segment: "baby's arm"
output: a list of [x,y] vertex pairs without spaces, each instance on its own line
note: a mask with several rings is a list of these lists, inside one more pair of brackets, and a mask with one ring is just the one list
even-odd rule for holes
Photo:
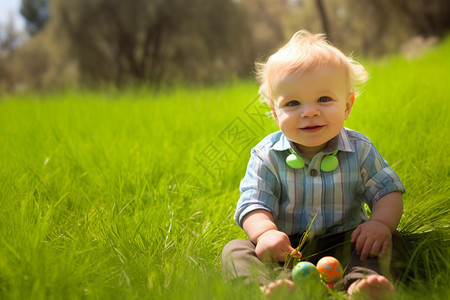
[[380,198],[373,206],[371,216],[368,221],[358,226],[352,234],[352,242],[356,242],[356,249],[361,255],[361,260],[365,260],[369,255],[378,255],[382,258],[392,246],[392,233],[397,228],[403,212],[403,207],[402,194],[399,192],[392,192]]
[[290,253],[294,250],[290,243],[289,237],[285,233],[278,231],[271,213],[265,210],[260,209],[251,212],[244,217],[242,224],[247,235],[252,242],[256,244],[256,253],[259,259],[264,262],[281,261],[279,262],[285,261],[286,253]]

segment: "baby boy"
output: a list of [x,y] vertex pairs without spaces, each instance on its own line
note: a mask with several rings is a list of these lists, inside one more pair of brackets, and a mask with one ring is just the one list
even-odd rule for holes
[[[297,245],[301,235],[312,221],[310,238],[305,247],[312,253],[321,253],[320,257],[309,254],[309,260],[313,262],[326,254],[336,256],[347,268],[340,285],[349,295],[361,294],[370,299],[383,298],[394,293],[394,287],[390,281],[389,261],[393,252],[393,237],[403,211],[402,193],[406,191],[399,178],[383,159],[369,139],[362,134],[344,127],[344,121],[349,117],[357,92],[357,87],[366,81],[367,75],[364,67],[327,42],[324,35],[298,31],[288,43],[274,54],[264,63],[258,64],[258,76],[260,83],[260,93],[269,106],[280,131],[270,134],[252,149],[246,173],[240,185],[241,196],[237,205],[235,220],[245,231],[250,240],[235,240],[228,243],[222,253],[224,271],[233,278],[248,278],[253,270],[259,268],[259,276],[266,295],[284,286],[293,287],[290,278],[274,281],[264,271],[268,264],[283,263]],[[370,219],[366,214],[364,202],[371,208]]]

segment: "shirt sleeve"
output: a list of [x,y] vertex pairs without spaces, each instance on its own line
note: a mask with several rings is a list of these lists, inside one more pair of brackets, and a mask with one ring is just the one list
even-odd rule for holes
[[240,191],[241,195],[239,200],[234,218],[237,224],[242,228],[242,221],[245,216],[252,211],[259,209],[268,210],[276,220],[279,209],[280,182],[278,177],[274,175],[273,168],[268,157],[260,154],[258,149],[252,149],[250,158],[245,175],[240,185]]
[[372,210],[373,205],[381,198],[387,194],[397,191],[404,193],[405,189],[398,176],[379,153],[374,146],[370,143],[370,149],[361,166],[361,173],[364,184],[364,195],[365,201]]

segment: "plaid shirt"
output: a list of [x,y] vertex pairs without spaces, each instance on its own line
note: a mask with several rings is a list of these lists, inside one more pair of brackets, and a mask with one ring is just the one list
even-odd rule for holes
[[[403,193],[405,189],[396,173],[391,169],[375,148],[371,141],[361,133],[344,128],[339,135],[329,141],[326,149],[315,155],[311,162],[305,159],[306,166],[302,169],[292,169],[285,162],[286,158],[290,153],[291,143],[280,131],[270,134],[252,149],[246,173],[240,185],[241,196],[238,202],[234,220],[242,227],[242,221],[245,215],[254,210],[261,209],[269,211],[273,216],[278,229],[290,235],[304,232],[307,226],[317,214],[312,227],[312,235],[318,235],[342,232],[356,228],[360,224],[368,219],[364,206],[365,202],[371,208],[378,199],[391,192],[398,191]],[[330,172],[324,172],[320,170],[320,163],[325,155],[333,153],[338,148],[337,156],[339,163],[338,168]]]

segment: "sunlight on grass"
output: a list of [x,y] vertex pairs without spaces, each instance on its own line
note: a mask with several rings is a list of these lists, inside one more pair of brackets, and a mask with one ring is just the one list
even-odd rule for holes
[[[256,101],[257,86],[251,82],[237,81],[231,84],[212,88],[167,87],[157,92],[143,88],[124,90],[66,92],[44,95],[11,95],[0,104],[0,244],[0,299],[77,299],[87,297],[103,299],[260,299],[259,287],[224,283],[221,275],[220,256],[222,248],[229,240],[245,236],[232,219],[239,194],[238,185],[244,173],[250,150],[261,138],[276,129],[274,122],[265,116],[266,108]],[[450,92],[446,79],[450,77],[449,40],[443,46],[415,61],[393,58],[387,62],[368,65],[371,77],[362,95],[357,100],[346,126],[367,134],[407,186],[404,216],[399,227],[409,238],[407,270],[400,285],[400,299],[414,299],[417,294],[433,299],[445,299],[448,293],[449,271],[448,233],[449,215],[449,102],[445,99]],[[240,129],[245,131],[243,138],[235,138]]]

